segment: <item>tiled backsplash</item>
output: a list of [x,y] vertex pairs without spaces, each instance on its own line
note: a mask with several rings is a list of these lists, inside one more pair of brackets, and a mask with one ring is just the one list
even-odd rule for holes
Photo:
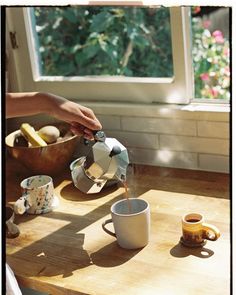
[[[230,165],[230,120],[229,112],[223,110],[219,107],[215,110],[199,110],[191,105],[189,108],[180,106],[154,105],[147,105],[95,103],[87,103],[83,102],[82,104],[93,109],[98,118],[100,119],[107,136],[117,138],[121,143],[127,147],[131,163],[159,166],[201,170],[229,173]],[[18,120],[17,127],[22,122],[36,119],[30,118]],[[45,122],[46,117],[38,116],[37,121]],[[84,152],[86,147],[79,146],[78,152]],[[13,126],[13,131],[16,125]]]
[[104,109],[90,103],[88,106],[92,107],[102,124],[107,136],[116,138],[127,147],[131,162],[150,165],[191,169],[229,173],[230,153],[229,155],[230,143],[229,128],[230,124],[229,119],[229,113],[216,111],[194,111],[184,110],[179,107],[173,108],[154,106],[150,108],[148,114],[148,107],[143,106],[143,116],[140,107],[121,106],[112,110],[104,104]]

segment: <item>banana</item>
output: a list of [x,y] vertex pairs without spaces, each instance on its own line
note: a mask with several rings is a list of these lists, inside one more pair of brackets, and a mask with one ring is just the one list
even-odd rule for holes
[[34,147],[40,146],[42,147],[47,146],[47,143],[39,136],[35,130],[31,125],[27,123],[22,123],[20,129],[22,133],[31,144]]

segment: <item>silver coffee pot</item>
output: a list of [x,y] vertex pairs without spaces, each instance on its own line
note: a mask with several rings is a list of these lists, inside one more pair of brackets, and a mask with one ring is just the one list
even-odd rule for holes
[[76,187],[81,191],[88,194],[100,192],[104,186],[107,186],[120,181],[125,181],[127,168],[129,163],[129,159],[127,150],[119,141],[114,138],[108,138],[103,131],[97,131],[94,135],[95,142],[92,146],[87,156],[80,157],[71,163],[70,167],[72,179]]

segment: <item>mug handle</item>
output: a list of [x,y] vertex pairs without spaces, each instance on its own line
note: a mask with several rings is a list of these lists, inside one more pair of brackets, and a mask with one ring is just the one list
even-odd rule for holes
[[[202,224],[203,228],[203,238],[207,239],[208,240],[215,241],[220,237],[220,233],[219,229],[215,226],[207,223],[204,223]],[[212,233],[214,234],[212,237]]]
[[112,223],[112,219],[109,219],[107,220],[102,223],[102,227],[105,232],[112,236],[116,237],[116,234],[112,232],[105,227],[106,224],[111,223]]
[[28,194],[26,194],[22,196],[15,202],[14,207],[14,212],[17,214],[24,214],[26,210],[30,208],[30,205],[28,201]]

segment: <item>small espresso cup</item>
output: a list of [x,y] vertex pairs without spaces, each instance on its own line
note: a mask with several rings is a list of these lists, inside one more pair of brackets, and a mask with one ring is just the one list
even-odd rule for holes
[[14,207],[14,211],[18,214],[22,214],[26,212],[30,214],[37,214],[46,213],[51,211],[58,206],[58,198],[54,194],[54,188],[53,181],[51,177],[47,175],[35,175],[37,176],[32,176],[23,180],[20,184],[22,191],[22,196],[15,202]]
[[[149,205],[145,200],[136,198],[130,198],[118,201],[111,206],[111,214],[112,218],[105,221],[102,225],[104,231],[112,236],[116,237],[118,243],[122,248],[129,249],[136,249],[141,248],[147,245],[149,241],[150,231],[150,209]],[[110,231],[105,227],[109,223],[113,223],[114,228],[115,232]]]
[[191,213],[184,216],[183,215],[182,222],[182,232],[181,243],[185,245],[185,246],[194,247],[202,246],[206,244],[206,240],[215,241],[220,237],[220,233],[219,229],[215,226],[207,223],[204,221],[204,217],[201,214],[197,213]]

